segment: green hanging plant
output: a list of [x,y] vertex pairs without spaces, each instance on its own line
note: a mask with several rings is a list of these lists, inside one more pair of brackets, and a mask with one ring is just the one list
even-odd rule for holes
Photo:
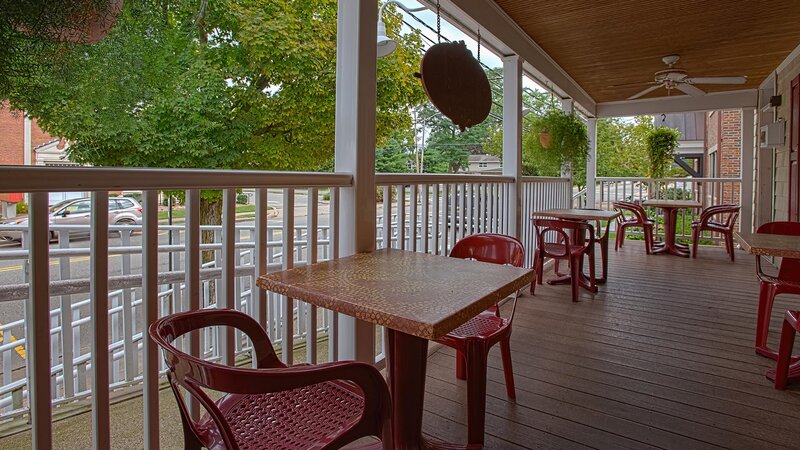
[[568,113],[554,109],[535,119],[532,125],[533,131],[538,137],[539,145],[548,152],[559,156],[562,163],[570,163],[576,165],[585,163],[589,152],[589,144],[586,124],[575,113]]
[[648,134],[646,138],[646,143],[649,162],[649,176],[652,178],[661,178],[665,177],[667,171],[674,160],[675,152],[679,145],[680,132],[674,129],[662,126],[652,129]]

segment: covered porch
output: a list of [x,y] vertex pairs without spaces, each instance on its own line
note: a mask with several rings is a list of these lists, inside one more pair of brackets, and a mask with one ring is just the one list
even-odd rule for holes
[[[776,391],[764,375],[772,362],[753,353],[753,342],[758,290],[754,278],[754,258],[739,252],[737,262],[732,264],[722,249],[706,249],[699,259],[686,260],[663,256],[645,256],[642,242],[629,242],[617,253],[611,252],[609,281],[596,295],[582,294],[579,304],[568,301],[566,286],[538,285],[535,297],[526,293],[520,302],[512,338],[517,394],[516,402],[506,399],[499,351],[489,353],[486,448],[715,448],[768,449],[796,447],[793,431],[800,412],[800,396],[796,390]],[[455,379],[455,353],[446,347],[432,347],[429,355],[424,424],[425,434],[452,442],[463,442],[466,435],[465,383]],[[142,397],[136,396],[111,405],[111,429],[116,448],[134,448],[140,444],[142,424]],[[170,390],[160,390],[161,449],[183,449],[178,415]],[[91,432],[91,415],[85,413],[54,423],[54,445],[58,448],[73,448],[75,437]],[[12,449],[30,446],[30,431],[0,440]],[[779,298],[775,310],[788,308],[792,302]],[[773,343],[780,328],[776,318],[772,325]]]
[[[597,193],[597,126],[597,119],[670,112],[742,109],[741,180],[704,183],[735,183],[741,191],[739,229],[750,232],[763,222],[788,218],[781,205],[790,190],[778,170],[798,159],[785,142],[760,153],[757,126],[780,115],[763,85],[772,70],[800,71],[800,33],[796,27],[800,9],[763,2],[739,2],[745,17],[720,19],[731,9],[727,2],[672,2],[669,11],[659,11],[660,2],[631,2],[613,21],[593,8],[592,2],[575,2],[559,11],[553,2],[489,1],[421,1],[470,37],[481,33],[483,46],[502,58],[502,176],[375,174],[377,1],[340,0],[338,18],[335,167],[333,173],[97,168],[0,168],[0,192],[26,192],[31,198],[30,222],[24,227],[25,245],[4,258],[25,261],[25,282],[0,288],[3,301],[24,304],[25,319],[2,330],[19,338],[2,342],[4,386],[0,392],[7,436],[0,443],[43,449],[93,445],[97,448],[181,448],[180,421],[170,392],[164,389],[162,356],[144,330],[159,317],[171,312],[209,308],[235,308],[250,314],[267,330],[286,364],[357,360],[384,367],[383,332],[370,324],[256,288],[257,276],[387,247],[446,256],[458,240],[477,231],[517,236],[525,246],[527,268],[536,246],[529,219],[534,211],[575,206],[611,208]],[[793,432],[800,412],[797,390],[776,391],[763,375],[775,363],[753,353],[758,287],[752,257],[739,251],[733,264],[721,248],[704,248],[698,259],[646,256],[640,242],[628,242],[619,253],[611,252],[609,280],[596,295],[581,290],[580,302],[571,303],[567,287],[543,285],[521,299],[511,344],[519,398],[514,402],[505,398],[499,353],[489,354],[486,448],[796,448]],[[574,198],[570,171],[557,178],[522,176],[523,80],[526,76],[549,88],[564,107],[586,119],[589,141],[585,197]],[[49,192],[91,192],[94,211],[106,209],[110,192],[142,190],[143,222],[138,228],[110,224],[100,213],[91,219],[92,240],[85,249],[70,249],[70,227],[52,227],[48,221]],[[454,352],[435,346],[429,354],[423,430],[446,441],[466,441],[465,383],[456,381]],[[662,67],[660,57],[682,51],[688,71],[720,70],[722,75],[747,75],[746,83],[728,88],[716,87],[701,95],[653,92],[641,99],[629,100],[637,89],[608,87],[646,80]],[[201,358],[242,363],[251,353],[246,340],[210,332],[188,350]],[[185,223],[165,226],[158,221],[158,193],[167,189],[186,193]],[[222,191],[222,224],[200,223],[200,197],[206,190]],[[50,266],[62,268],[76,255],[91,257],[87,274],[68,287]],[[251,223],[236,222],[237,189],[253,189],[256,201]],[[660,31],[643,42],[605,33],[622,30],[635,18],[638,32]],[[24,370],[10,359],[22,344],[27,353]],[[269,217],[269,200],[281,199],[281,217]],[[731,39],[709,39],[729,25],[737,27]],[[109,272],[109,257],[125,259],[120,273]],[[693,19],[675,26],[675,13],[694,12]],[[778,297],[775,312],[793,307],[790,298]],[[772,340],[777,339],[779,313],[774,314]],[[119,245],[108,244],[112,232],[120,235]],[[214,234],[212,242],[203,242],[202,233]],[[773,94],[784,86],[774,79]],[[132,254],[140,271],[131,271]],[[676,183],[666,178],[648,183]],[[546,12],[547,21],[532,20]]]

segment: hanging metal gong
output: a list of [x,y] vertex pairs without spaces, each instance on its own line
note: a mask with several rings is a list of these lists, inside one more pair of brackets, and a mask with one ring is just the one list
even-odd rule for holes
[[463,42],[454,42],[450,43],[439,43],[429,48],[421,61],[420,76],[425,92],[432,103],[439,111],[460,127],[461,131],[483,122],[489,115],[491,107],[491,91],[488,79],[480,64],[472,55]]

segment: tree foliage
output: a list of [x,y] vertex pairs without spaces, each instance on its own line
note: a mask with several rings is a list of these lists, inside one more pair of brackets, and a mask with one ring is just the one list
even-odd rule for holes
[[[332,159],[334,140],[337,0],[267,0],[171,1],[144,0],[125,3],[120,19],[108,37],[96,45],[50,43],[0,26],[0,33],[13,34],[17,49],[27,56],[16,65],[26,70],[3,74],[0,97],[9,99],[13,107],[26,110],[48,132],[72,140],[71,157],[75,161],[106,166],[137,166],[291,170],[314,170]],[[382,144],[394,130],[410,125],[408,108],[423,102],[424,94],[413,73],[418,65],[422,47],[418,34],[396,35],[401,19],[396,13],[385,18],[391,33],[401,42],[396,52],[378,61],[378,139]]]
[[649,166],[646,144],[646,138],[653,126],[652,116],[639,116],[631,120],[613,119],[601,119],[597,121],[598,138],[597,149],[597,176],[614,177],[641,177],[647,175]]

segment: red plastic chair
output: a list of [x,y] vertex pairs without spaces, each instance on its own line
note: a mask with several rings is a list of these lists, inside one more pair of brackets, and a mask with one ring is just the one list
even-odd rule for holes
[[[537,247],[534,257],[534,261],[538,284],[542,285],[544,261],[546,257],[558,260],[567,260],[569,265],[572,289],[572,301],[577,303],[582,274],[582,259],[584,255],[588,256],[589,262],[590,283],[588,287],[592,290],[596,290],[595,265],[594,257],[595,237],[594,227],[588,223],[551,219],[532,219],[535,231]],[[547,233],[555,233],[555,239],[546,240]]]
[[[168,369],[167,376],[179,407],[183,425],[186,449],[225,449],[230,450],[256,448],[283,449],[338,448],[362,437],[377,436],[382,438],[382,449],[392,448],[390,416],[391,404],[388,388],[382,376],[373,366],[359,362],[339,362],[308,366],[286,367],[278,358],[266,334],[257,322],[245,314],[234,310],[213,309],[181,313],[162,318],[150,326],[149,335],[163,350]],[[177,349],[172,343],[177,337],[193,331],[212,326],[227,326],[239,329],[249,337],[255,350],[258,369],[225,366],[193,357]],[[191,418],[180,389],[187,391],[206,411],[198,421]],[[205,389],[226,394],[215,402],[206,394]],[[370,448],[381,448],[381,443],[375,443]]]
[[[756,353],[777,360],[777,353],[773,350],[768,348],[767,344],[772,308],[775,297],[780,294],[793,294],[800,295],[800,259],[788,258],[782,258],[777,276],[768,275],[763,272],[761,265],[761,257],[756,254],[756,270],[760,283],[760,290],[756,336]],[[776,234],[800,236],[800,223],[794,222],[770,222],[762,225],[758,228],[757,233]]]
[[[511,312],[508,318],[502,318],[497,307],[491,307],[436,341],[457,350],[456,375],[459,379],[467,379],[468,399],[468,443],[473,444],[484,444],[487,358],[490,348],[496,344],[500,344],[507,394],[509,398],[515,398],[515,391],[510,346],[511,329],[518,295],[514,295]],[[521,242],[513,237],[496,234],[475,234],[459,240],[449,254],[452,258],[473,259],[484,262],[522,267],[524,260],[524,248]]]
[[[703,210],[699,219],[691,223],[692,233],[692,256],[696,259],[702,231],[710,231],[719,233],[723,235],[725,239],[726,251],[729,253],[731,261],[735,261],[733,234],[736,221],[739,215],[740,207],[736,205],[714,205]],[[722,216],[719,221],[714,218],[718,216]]]
[[[633,202],[621,201],[613,202],[613,207],[622,213],[617,219],[615,251],[624,245],[625,234],[627,228],[642,227],[643,231],[646,249],[646,254],[651,254],[654,244],[653,232],[655,223],[653,220],[647,218],[647,214],[642,206]],[[627,211],[630,215],[625,215]]]
[[767,373],[767,378],[774,378],[774,388],[784,390],[789,382],[797,379],[800,374],[800,368],[796,363],[798,357],[793,357],[792,352],[796,334],[800,327],[800,311],[786,311],[782,328],[779,350],[776,369]]

